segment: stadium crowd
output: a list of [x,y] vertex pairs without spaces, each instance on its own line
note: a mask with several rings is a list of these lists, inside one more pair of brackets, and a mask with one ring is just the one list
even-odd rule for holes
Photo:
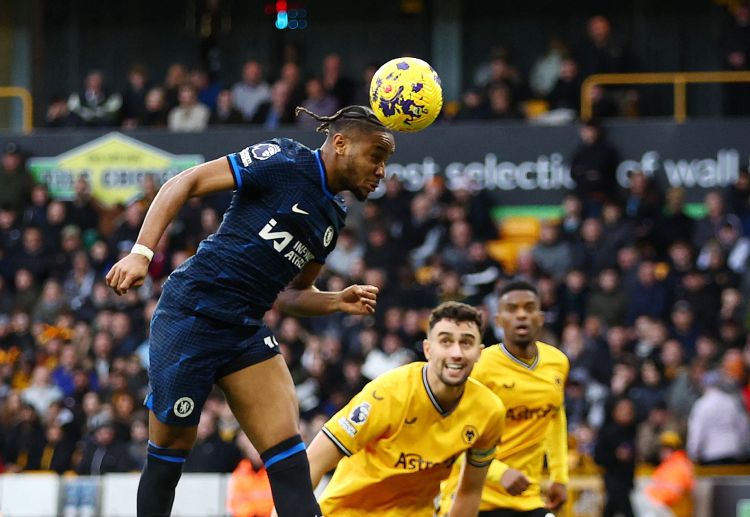
[[[409,193],[392,177],[382,198],[361,204],[351,199],[348,223],[330,257],[319,287],[337,291],[349,283],[367,283],[381,288],[377,312],[372,317],[334,316],[302,320],[271,310],[265,317],[278,339],[298,390],[304,438],[311,439],[323,423],[371,378],[420,357],[426,315],[439,301],[456,300],[480,306],[491,323],[497,306],[496,289],[515,275],[537,284],[547,320],[543,340],[561,348],[572,362],[566,391],[572,468],[588,472],[596,463],[631,480],[635,462],[657,462],[658,436],[667,429],[686,437],[687,451],[697,463],[735,463],[749,459],[750,351],[747,301],[750,288],[750,174],[743,170],[735,186],[705,195],[705,216],[697,220],[685,215],[682,190],[672,189],[661,195],[644,174],[635,172],[626,191],[610,182],[613,149],[595,123],[581,126],[582,143],[570,160],[579,186],[564,199],[559,220],[543,220],[538,243],[520,254],[511,271],[489,256],[487,243],[498,238],[498,229],[489,212],[491,201],[469,187],[452,192],[437,178],[421,192]],[[112,263],[132,248],[145,213],[158,188],[151,177],[144,181],[142,196],[113,217],[90,196],[85,179],[77,180],[73,201],[51,200],[44,185],[33,184],[25,169],[21,150],[11,143],[3,151],[0,178],[0,469],[11,471],[48,470],[86,474],[140,470],[146,454],[147,418],[141,403],[147,391],[148,324],[166,276],[194,252],[199,242],[218,228],[229,194],[189,201],[156,248],[147,283],[119,298],[102,281]],[[239,428],[220,392],[215,392],[204,409],[197,444],[186,465],[186,471],[231,472],[248,452],[236,444]],[[502,338],[490,322],[483,338],[488,346]]]
[[[54,97],[48,103],[44,123],[45,127],[121,127],[125,129],[140,127],[160,127],[175,131],[200,131],[215,125],[251,124],[271,130],[289,124],[310,125],[310,118],[294,119],[294,107],[302,105],[321,115],[329,115],[347,104],[367,104],[369,82],[379,64],[370,64],[349,78],[346,65],[338,54],[328,54],[320,65],[305,63],[291,55],[277,71],[275,80],[271,80],[269,70],[258,60],[248,60],[237,73],[219,72],[206,65],[189,68],[180,62],[169,65],[162,82],[155,81],[144,64],[134,64],[128,70],[124,86],[118,90],[114,85],[122,82],[120,77],[105,77],[101,71],[92,70],[85,77],[80,91]],[[551,36],[546,52],[524,69],[515,61],[512,50],[502,45],[493,47],[486,59],[465,82],[469,86],[458,99],[449,99],[441,116],[442,121],[537,119],[553,123],[565,123],[576,119],[580,110],[582,81],[592,74],[637,72],[646,70],[638,61],[626,38],[613,28],[609,19],[600,15],[589,19],[579,41],[567,42]],[[739,2],[728,19],[717,49],[718,61],[723,69],[733,71],[750,70],[750,8],[747,3]],[[595,117],[638,116],[641,110],[638,90],[633,88],[604,88],[597,85],[590,94]],[[724,88],[724,115],[750,115],[748,85],[736,84]]]

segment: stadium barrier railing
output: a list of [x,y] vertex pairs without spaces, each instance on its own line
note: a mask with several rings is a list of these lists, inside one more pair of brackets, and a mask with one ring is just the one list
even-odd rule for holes
[[26,88],[15,86],[0,86],[0,98],[17,98],[20,100],[22,108],[22,131],[29,134],[33,128],[33,101],[31,93]]
[[580,115],[582,120],[589,120],[593,113],[592,89],[596,86],[636,86],[662,84],[673,84],[673,114],[675,122],[682,123],[687,119],[687,85],[702,83],[750,83],[750,71],[707,71],[705,72],[673,72],[606,74],[595,74],[587,77],[583,82],[581,88],[581,111]]

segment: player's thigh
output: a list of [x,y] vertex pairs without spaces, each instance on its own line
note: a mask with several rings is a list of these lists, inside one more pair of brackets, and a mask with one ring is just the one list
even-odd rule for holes
[[149,411],[149,440],[156,445],[164,448],[188,450],[192,448],[196,439],[197,431],[197,426],[179,426],[169,425],[162,422],[157,418],[153,411]]
[[293,381],[283,358],[278,355],[220,378],[217,383],[225,393],[229,404],[235,416],[257,450],[262,452],[284,440],[299,433],[299,421],[298,404]]

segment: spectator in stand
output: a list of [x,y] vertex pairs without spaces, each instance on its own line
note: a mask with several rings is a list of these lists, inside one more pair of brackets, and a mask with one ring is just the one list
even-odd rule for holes
[[600,271],[598,275],[598,279],[587,301],[587,314],[599,317],[607,326],[612,327],[622,324],[626,316],[628,304],[628,300],[626,292],[621,288],[619,272],[614,268],[605,268]]
[[571,177],[576,183],[575,192],[585,204],[584,209],[584,215],[596,217],[600,216],[604,201],[614,201],[619,197],[617,189],[616,172],[619,161],[619,155],[617,151],[607,140],[603,127],[597,121],[591,120],[583,123],[579,130],[580,143],[571,157]]
[[187,69],[180,63],[174,63],[169,66],[166,73],[163,87],[165,94],[165,111],[169,111],[178,105],[179,90],[180,86],[186,83],[188,79]]
[[50,377],[50,373],[47,367],[40,365],[34,368],[31,381],[31,385],[22,392],[22,400],[33,407],[36,414],[41,416],[45,415],[50,404],[63,398],[63,393],[60,388],[52,383]]
[[210,111],[208,107],[198,102],[195,88],[192,84],[186,83],[179,87],[179,104],[168,113],[168,127],[170,131],[183,132],[198,132],[206,129],[210,115]]
[[145,109],[139,123],[140,126],[147,127],[166,128],[168,123],[167,117],[168,113],[165,91],[162,87],[154,87],[149,90],[145,98]]
[[280,79],[272,86],[271,91],[270,100],[261,104],[258,109],[251,122],[255,124],[262,124],[264,129],[270,130],[276,129],[281,125],[290,124],[294,122],[294,109],[296,105],[292,103],[292,93],[289,83]]
[[[612,34],[611,24],[605,16],[597,15],[589,19],[587,25],[587,39],[578,53],[581,66],[582,77],[585,78],[593,74],[606,73],[624,73],[632,71],[634,67],[633,57],[628,47]],[[612,96],[622,107],[620,111],[628,114],[634,108],[626,105],[637,100],[637,95],[634,89],[611,91]]]
[[220,436],[216,428],[216,417],[204,410],[201,416],[197,430],[197,440],[184,465],[183,472],[202,472],[229,473],[233,471],[242,459],[242,453],[233,441],[226,442]]
[[0,159],[0,206],[11,209],[17,212],[21,212],[29,203],[33,181],[31,177],[26,171],[24,157],[18,145],[12,141],[5,144],[2,156]]
[[39,417],[33,405],[24,402],[20,407],[18,418],[14,425],[10,428],[4,444],[3,459],[6,464],[5,469],[10,472],[18,472],[28,470],[39,470],[45,443],[45,433]]
[[[726,25],[722,31],[719,44],[723,68],[729,71],[745,71],[750,70],[750,5],[745,1],[739,1],[728,5],[732,19]],[[747,116],[750,112],[750,87],[747,83],[723,84],[723,107],[724,115],[735,116]]]
[[653,465],[658,465],[662,459],[660,456],[660,438],[664,432],[680,433],[680,427],[669,410],[665,402],[661,401],[654,406],[650,411],[646,420],[639,425],[636,436],[637,461]]
[[614,401],[608,422],[600,430],[595,449],[594,459],[604,470],[604,478],[606,501],[603,517],[613,517],[619,513],[627,517],[634,517],[630,501],[630,493],[634,485],[635,457],[635,434],[636,426],[634,404],[626,398],[621,398]]
[[126,242],[132,243],[136,241],[145,212],[143,205],[137,202],[131,202],[124,211],[124,216],[110,237],[110,249],[113,254],[117,250],[121,243]]
[[561,65],[568,53],[568,48],[557,36],[552,35],[548,41],[546,53],[538,59],[534,64],[529,75],[529,80],[531,91],[536,97],[541,98],[548,96],[555,86],[561,74]]
[[47,427],[45,433],[45,445],[42,454],[39,468],[42,470],[49,470],[61,475],[72,470],[72,459],[74,451],[74,444],[70,438],[66,437],[62,427],[56,424],[52,424]]
[[127,85],[122,94],[122,108],[121,112],[122,124],[124,128],[135,128],[143,118],[146,110],[145,105],[145,99],[150,87],[146,68],[142,64],[137,64],[132,66],[128,72]]
[[[289,90],[288,111],[285,116],[292,121],[295,115],[294,111],[295,107],[301,104],[305,97],[305,90],[304,83],[302,79],[302,72],[299,65],[295,62],[287,62],[282,67],[280,71],[280,76],[279,80],[285,82]],[[368,105],[369,101],[363,105]]]
[[725,205],[729,213],[737,215],[742,222],[743,234],[750,235],[750,172],[744,167],[739,170],[737,181],[726,186],[724,192]]
[[734,221],[738,222],[741,228],[741,223],[735,215],[730,213],[726,213],[723,197],[719,191],[714,190],[707,193],[704,199],[704,206],[706,214],[703,218],[698,220],[695,225],[692,240],[697,249],[701,249],[704,245],[716,236],[721,228],[728,222]]
[[750,423],[747,412],[742,404],[736,386],[719,371],[711,371],[703,376],[704,393],[695,403],[690,413],[688,429],[687,451],[691,459],[700,464],[728,464],[741,463],[747,459],[750,448]]
[[211,80],[207,71],[202,68],[195,68],[189,72],[189,81],[194,87],[197,93],[198,101],[213,111],[217,108],[217,98],[222,89],[221,85],[217,82]]
[[625,196],[625,214],[632,222],[634,226],[634,239],[637,243],[646,244],[652,249],[657,234],[656,227],[662,212],[662,201],[656,184],[642,170],[635,170],[630,173],[628,190]]
[[83,91],[71,94],[68,100],[68,109],[83,119],[87,126],[102,127],[110,127],[118,124],[122,102],[122,97],[118,94],[108,92],[104,87],[104,77],[100,71],[93,70],[86,75]]
[[[750,238],[742,236],[742,231],[741,224],[738,218],[732,214],[732,218],[727,218],[726,222],[718,229],[713,242],[719,247],[722,254],[726,259],[726,265],[734,272],[740,275],[746,271],[748,258],[750,257]],[[698,268],[705,269],[709,269],[710,242],[702,248],[697,259]]]
[[567,56],[562,59],[559,66],[559,76],[554,83],[552,89],[546,95],[546,99],[549,105],[549,110],[570,110],[575,118],[579,115],[581,102],[580,99],[581,86],[582,80],[580,76],[578,63],[571,57]]
[[512,92],[509,86],[502,83],[494,84],[488,89],[487,94],[488,103],[487,118],[491,120],[523,119],[523,114],[517,108],[515,104]]
[[548,220],[543,220],[541,223],[540,236],[538,241],[534,246],[532,250],[532,255],[537,266],[545,273],[550,275],[558,282],[564,279],[572,265],[572,248],[569,242],[559,240],[559,226],[556,221]]
[[337,105],[336,110],[339,107],[350,105],[352,101],[355,91],[355,82],[342,73],[342,61],[340,55],[333,53],[324,57],[322,71],[322,81],[323,87],[326,93],[335,99]]
[[96,426],[92,435],[86,442],[81,453],[80,460],[76,467],[76,472],[80,475],[99,475],[110,473],[126,472],[131,470],[127,450],[123,443],[117,441],[113,424],[109,421],[103,421]]
[[212,111],[208,123],[210,125],[230,125],[241,124],[244,120],[241,112],[235,108],[231,90],[227,89],[222,89],[218,94],[215,101],[215,106]]
[[685,191],[682,187],[672,187],[666,191],[665,200],[665,208],[662,213],[657,229],[659,250],[662,254],[676,241],[691,242],[696,221],[685,213],[684,201]]
[[[331,95],[327,93],[320,78],[314,77],[307,80],[305,88],[306,92],[306,97],[302,104],[302,106],[309,110],[322,116],[329,116],[335,113],[338,108],[338,101]],[[317,121],[311,117],[298,117],[295,122],[298,126],[312,129],[320,125]]]
[[74,185],[74,196],[72,200],[66,202],[66,210],[68,217],[68,221],[73,225],[83,231],[90,230],[96,230],[98,225],[99,213],[97,208],[98,206],[91,194],[90,188],[90,184],[86,176],[81,175],[76,178]]
[[473,120],[482,120],[488,118],[488,111],[482,91],[478,88],[471,88],[462,94],[461,104],[457,114],[455,115],[454,120],[458,121]]
[[[263,70],[260,64],[254,60],[250,60],[244,64],[242,72],[242,81],[237,83],[233,86],[232,91],[235,107],[242,113],[245,120],[251,121],[259,106],[270,99],[270,88],[263,78]],[[322,116],[326,114],[315,111]]]
[[73,113],[69,110],[68,103],[65,97],[59,96],[55,96],[50,99],[45,118],[45,127],[54,128],[80,128],[86,124],[81,117],[75,113]]

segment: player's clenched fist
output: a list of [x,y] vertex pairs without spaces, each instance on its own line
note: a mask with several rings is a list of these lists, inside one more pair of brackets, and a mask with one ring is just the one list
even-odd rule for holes
[[141,286],[148,272],[149,260],[144,256],[136,253],[132,253],[119,261],[111,268],[106,277],[107,285],[113,289],[119,295],[123,295],[132,287]]
[[370,285],[351,285],[339,293],[338,310],[349,314],[360,315],[366,315],[374,312],[377,301],[377,297],[379,290],[377,287]]
[[520,471],[509,467],[503,475],[501,479],[501,483],[502,485],[510,495],[516,496],[524,492],[529,487],[530,483],[529,479]]

